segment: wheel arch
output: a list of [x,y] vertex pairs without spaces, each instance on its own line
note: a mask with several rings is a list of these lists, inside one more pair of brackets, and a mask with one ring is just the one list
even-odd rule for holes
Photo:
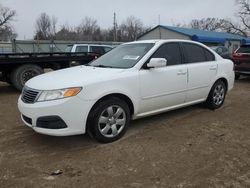
[[224,77],[220,77],[222,78],[218,78],[214,83],[214,84],[218,81],[220,80],[224,83],[226,87],[226,91],[228,91],[228,80]]
[[132,101],[127,95],[119,93],[112,93],[101,97],[99,100],[97,100],[91,108],[88,114],[86,124],[86,131],[92,138],[91,134],[92,135],[91,131],[90,130],[91,124],[90,126],[91,115],[92,111],[97,107],[99,103],[105,100],[109,99],[113,97],[118,98],[122,100],[127,103],[130,111],[130,113],[131,117],[134,113],[134,109],[135,111],[134,105]]
[[211,87],[208,94],[207,95],[206,100],[207,100],[212,89],[215,83],[219,81],[220,80],[225,84],[226,88],[226,93],[228,90],[228,80],[224,77],[220,77],[216,79],[211,86]]
[[89,115],[94,108],[101,102],[108,99],[113,97],[118,98],[122,100],[127,103],[130,111],[130,114],[133,115],[134,113],[134,105],[131,99],[127,95],[119,93],[112,93],[101,97],[100,99],[96,101],[94,105],[92,107],[88,115],[89,117]]

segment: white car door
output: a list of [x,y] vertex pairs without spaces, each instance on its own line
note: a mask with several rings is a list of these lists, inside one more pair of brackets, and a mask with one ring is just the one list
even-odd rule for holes
[[144,113],[153,111],[162,110],[168,107],[174,106],[180,104],[181,104],[185,101],[187,86],[187,65],[182,64],[182,58],[179,43],[166,43],[161,46],[153,55],[151,58],[165,58],[167,61],[167,66],[165,67],[145,69],[142,68],[139,73],[140,81],[140,93],[141,97],[140,108],[141,109],[140,113]]
[[188,90],[187,95],[186,102],[189,102],[199,100],[206,99],[207,96],[211,88],[212,83],[217,73],[218,64],[217,63],[214,56],[210,51],[203,47],[199,45],[191,43],[182,43],[182,45],[184,52],[185,59],[185,63],[187,63],[188,71]]

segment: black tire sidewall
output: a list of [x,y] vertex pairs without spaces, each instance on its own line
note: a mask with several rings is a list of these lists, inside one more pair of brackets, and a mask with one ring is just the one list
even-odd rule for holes
[[[105,143],[109,143],[117,140],[121,138],[125,133],[130,123],[130,113],[128,105],[123,101],[118,98],[112,98],[108,99],[99,103],[93,110],[90,114],[89,123],[88,128],[91,133],[90,133],[98,142]],[[105,109],[112,105],[116,105],[120,107],[125,111],[126,115],[126,122],[125,126],[121,132],[121,133],[116,136],[112,138],[108,138],[102,135],[98,127],[98,121],[101,114]]]
[[40,67],[36,65],[28,64],[26,65],[20,66],[15,69],[11,74],[11,78],[10,79],[12,84],[17,90],[21,91],[24,85],[22,83],[21,78],[22,80],[22,76],[27,70],[29,71],[31,70],[37,73],[36,76],[41,74],[44,73],[43,69]]

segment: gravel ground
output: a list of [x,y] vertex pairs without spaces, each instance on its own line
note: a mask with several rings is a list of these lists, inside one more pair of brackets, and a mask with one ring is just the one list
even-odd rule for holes
[[[160,187],[250,187],[250,79],[246,78],[236,82],[235,87],[229,94],[223,107],[215,111],[210,111],[201,105],[197,105],[144,119],[133,121],[126,135],[120,140],[111,144],[101,144],[97,143],[85,135],[68,137],[51,137],[37,134],[21,122],[19,113],[16,105],[19,94],[10,86],[0,82],[0,187],[103,187],[133,187],[137,188]],[[62,170],[62,174],[54,176],[50,174],[56,170]]]

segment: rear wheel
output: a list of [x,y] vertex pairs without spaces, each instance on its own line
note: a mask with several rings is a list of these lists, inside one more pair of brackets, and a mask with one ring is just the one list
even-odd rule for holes
[[27,65],[20,66],[18,67],[13,71],[12,72],[10,78],[12,84],[17,90],[21,91],[25,83],[30,79],[34,77],[43,73],[44,73],[43,69],[40,67],[36,65],[31,64],[27,64]]
[[209,108],[213,110],[216,109],[220,108],[223,104],[225,99],[226,93],[226,87],[224,82],[220,80],[218,80],[213,86],[211,90],[207,99],[206,103],[208,107]]
[[100,142],[107,143],[115,141],[122,137],[125,133],[129,124],[130,120],[130,114],[128,105],[123,101],[118,98],[114,97],[101,102],[94,108],[90,114],[88,123],[88,127],[89,131],[94,138],[98,141]]

